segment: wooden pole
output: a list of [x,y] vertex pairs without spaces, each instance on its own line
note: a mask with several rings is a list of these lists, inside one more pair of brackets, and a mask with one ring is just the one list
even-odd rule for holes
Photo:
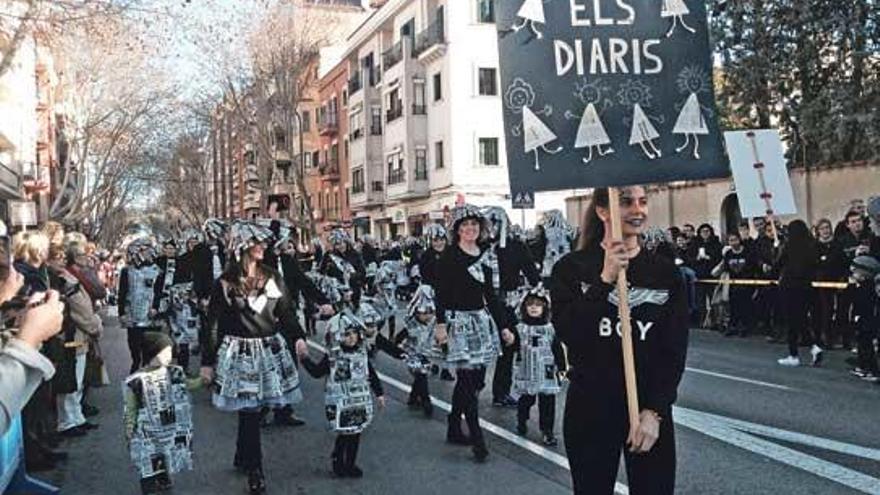
[[[628,283],[625,269],[620,271],[617,279],[618,303],[619,317],[621,328],[622,351],[629,423],[631,431],[639,425],[639,408],[632,337],[632,328],[629,303]],[[618,188],[610,187],[609,192],[609,208],[612,240],[623,241],[622,228],[619,207],[619,192]]]
[[753,166],[757,173],[761,189],[760,198],[764,201],[766,218],[770,222],[772,234],[774,241],[778,243],[778,233],[775,224],[775,214],[772,205],[772,193],[768,190],[764,174],[765,165],[761,160],[758,152],[755,133],[750,131],[746,134],[750,143],[753,156]]

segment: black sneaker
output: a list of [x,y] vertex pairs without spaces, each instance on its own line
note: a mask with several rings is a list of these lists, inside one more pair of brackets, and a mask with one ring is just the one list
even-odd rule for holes
[[95,430],[99,428],[99,425],[95,423],[91,423],[87,422],[75,428],[78,428],[85,431],[90,431]]
[[493,407],[506,407],[510,408],[518,406],[518,401],[514,399],[509,395],[502,398],[493,399]]
[[260,494],[265,493],[266,488],[264,476],[261,468],[256,468],[248,471],[248,487],[249,493],[254,494]]
[[363,471],[356,465],[352,464],[352,465],[348,467],[345,471],[345,475],[352,478],[363,478]]
[[552,447],[558,446],[558,442],[555,436],[551,433],[544,433],[543,437],[542,442],[545,446]]
[[478,444],[473,446],[472,451],[474,455],[474,460],[479,463],[485,462],[489,454],[489,452],[486,447],[482,444]]
[[283,415],[275,414],[273,424],[277,426],[290,427],[297,427],[305,425],[305,421],[292,414],[281,414]]
[[346,471],[344,467],[340,456],[334,453],[332,456],[332,473],[338,477],[342,477],[346,476]]

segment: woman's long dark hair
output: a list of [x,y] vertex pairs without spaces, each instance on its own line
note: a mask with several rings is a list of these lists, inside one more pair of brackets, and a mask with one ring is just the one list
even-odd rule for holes
[[578,239],[577,250],[585,250],[592,247],[599,247],[605,236],[605,230],[604,223],[596,212],[597,207],[609,208],[609,194],[607,188],[596,188],[593,192],[592,198],[590,203],[584,214],[581,224],[580,235]]
[[810,232],[809,228],[805,222],[801,220],[794,220],[788,224],[788,244],[796,246],[807,246],[815,244],[815,239]]

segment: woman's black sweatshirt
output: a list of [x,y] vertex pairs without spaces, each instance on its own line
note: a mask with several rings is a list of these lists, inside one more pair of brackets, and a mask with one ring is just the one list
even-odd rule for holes
[[[305,334],[300,326],[292,303],[280,274],[262,266],[262,268],[268,275],[267,284],[251,296],[255,297],[266,296],[265,303],[258,313],[247,301],[247,296],[234,289],[222,279],[216,282],[208,311],[208,324],[201,328],[199,334],[200,344],[204,350],[201,356],[203,366],[212,366],[216,363],[217,353],[225,335],[247,338],[259,338],[271,336],[280,332],[290,348],[299,339],[304,338]],[[270,280],[278,291],[266,291]]]
[[[591,400],[626,400],[620,336],[617,332],[619,322],[616,289],[600,280],[604,259],[604,250],[596,247],[569,253],[557,263],[552,273],[551,292],[553,321],[557,334],[568,347],[572,383],[596,391]],[[677,397],[677,390],[685,365],[688,337],[688,321],[687,298],[682,277],[672,261],[643,250],[630,263],[627,273],[630,289],[631,322],[640,408],[666,414]]]
[[504,306],[497,298],[492,283],[492,270],[486,266],[481,266],[484,282],[480,282],[472,276],[468,269],[472,265],[480,261],[480,256],[473,256],[466,253],[456,244],[445,249],[437,264],[437,278],[435,287],[436,295],[437,317],[438,323],[446,323],[446,311],[469,311],[487,308],[500,330],[506,328],[511,329],[513,323]]

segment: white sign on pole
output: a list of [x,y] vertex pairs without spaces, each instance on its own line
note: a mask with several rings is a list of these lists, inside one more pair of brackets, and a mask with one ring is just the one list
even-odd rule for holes
[[36,226],[38,223],[36,208],[36,203],[31,201],[9,201],[9,213],[10,223],[15,226]]
[[724,133],[726,145],[737,193],[741,214],[745,217],[760,217],[797,214],[797,210],[785,160],[782,142],[777,130],[732,131]]

